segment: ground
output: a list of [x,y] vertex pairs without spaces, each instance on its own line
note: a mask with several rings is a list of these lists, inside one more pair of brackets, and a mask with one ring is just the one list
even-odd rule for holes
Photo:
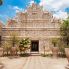
[[65,67],[67,64],[67,59],[65,58],[56,58],[48,57],[34,56],[30,56],[28,57],[22,57],[12,58],[4,57],[0,57],[0,61],[3,63],[4,67],[3,69],[65,69]]

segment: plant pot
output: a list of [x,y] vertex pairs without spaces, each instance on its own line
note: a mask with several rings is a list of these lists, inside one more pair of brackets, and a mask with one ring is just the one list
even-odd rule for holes
[[58,57],[59,48],[57,47],[53,47],[52,50],[53,57]]
[[69,48],[65,48],[65,52],[68,62],[67,66],[65,67],[69,68]]
[[3,63],[0,62],[0,69],[3,69],[4,66]]
[[0,56],[3,56],[3,48],[0,47]]
[[16,47],[12,47],[11,50],[11,55],[17,55],[17,48]]

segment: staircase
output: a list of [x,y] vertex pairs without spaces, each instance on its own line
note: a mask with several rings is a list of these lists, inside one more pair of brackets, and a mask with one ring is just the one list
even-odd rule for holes
[[38,52],[31,52],[30,55],[33,56],[40,56],[40,53]]

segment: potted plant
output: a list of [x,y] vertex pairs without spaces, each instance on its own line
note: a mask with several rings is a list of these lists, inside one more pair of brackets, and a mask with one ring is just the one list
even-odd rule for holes
[[67,65],[69,68],[69,17],[65,20],[64,20],[61,26],[60,31],[63,43],[64,43],[65,53],[68,61],[68,65]]
[[10,50],[12,56],[13,55],[17,55],[17,51],[18,51],[17,45],[19,41],[16,36],[17,35],[12,35],[10,42],[11,44],[11,52]]
[[3,44],[3,56],[5,53],[5,51],[8,56],[11,48],[11,46],[9,42],[9,41],[5,41]]
[[3,47],[0,47],[0,56],[3,56]]
[[0,37],[0,56],[3,56],[3,51],[2,42],[1,35]]
[[58,45],[58,38],[53,38],[52,41],[53,46],[52,49],[53,57],[58,57],[58,55],[59,49],[57,43]]
[[[21,40],[19,45],[20,51],[20,52],[24,51],[22,52],[26,53],[26,50],[29,49],[30,42],[29,38],[25,38],[27,39],[23,39]],[[21,54],[22,54],[22,53],[21,52]]]

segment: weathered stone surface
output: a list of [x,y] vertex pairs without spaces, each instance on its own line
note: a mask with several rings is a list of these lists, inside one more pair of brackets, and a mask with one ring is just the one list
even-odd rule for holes
[[17,58],[18,59],[14,58],[12,59],[5,57],[2,58],[2,56],[0,59],[4,65],[4,68],[2,69],[65,69],[65,68],[67,64],[67,59],[65,58],[57,58],[59,59],[55,58],[48,57],[34,56],[29,56],[31,57],[27,57]]
[[60,29],[60,20],[57,19],[53,17],[52,13],[47,11],[43,11],[41,8],[41,6],[34,4],[33,3],[30,7],[29,6],[25,12],[18,12],[16,16],[12,19],[8,21],[6,26],[4,27],[2,27],[2,39],[4,40],[8,40],[11,34],[15,32],[16,33],[18,38],[24,38],[28,37],[32,40],[39,40],[39,52],[40,50],[40,53],[43,48],[43,46],[52,46],[51,41],[51,39],[57,37],[55,38],[60,38],[59,27]]

